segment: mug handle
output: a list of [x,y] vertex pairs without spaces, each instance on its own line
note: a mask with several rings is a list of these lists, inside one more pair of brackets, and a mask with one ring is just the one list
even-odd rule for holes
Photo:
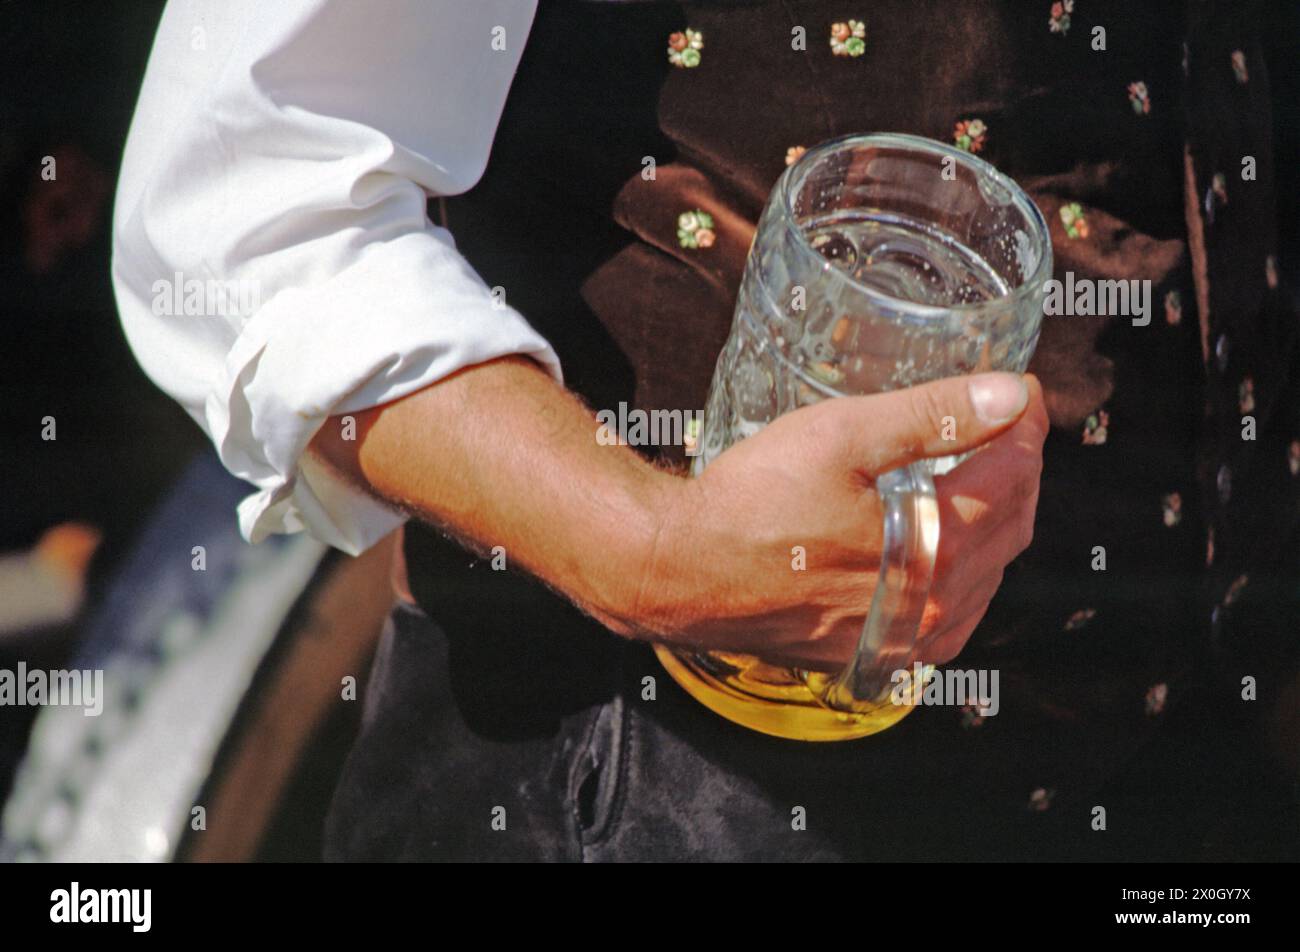
[[877,476],[876,487],[884,508],[884,537],[878,581],[853,659],[839,675],[806,673],[803,678],[820,702],[833,709],[848,712],[879,706],[895,686],[894,673],[911,665],[916,639],[932,580],[939,537],[939,516],[930,460],[922,460]]

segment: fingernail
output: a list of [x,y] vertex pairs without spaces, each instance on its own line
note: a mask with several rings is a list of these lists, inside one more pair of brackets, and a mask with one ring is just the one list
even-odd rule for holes
[[1027,387],[1020,376],[1007,373],[988,373],[972,378],[969,387],[970,398],[978,418],[985,423],[998,424],[1016,416],[1026,405],[1028,397]]

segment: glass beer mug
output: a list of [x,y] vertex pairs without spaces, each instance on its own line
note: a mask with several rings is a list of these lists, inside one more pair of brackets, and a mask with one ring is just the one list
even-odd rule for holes
[[[692,472],[696,475],[723,451],[784,413],[824,399],[889,391],[952,376],[994,370],[1023,372],[1037,343],[1045,282],[1053,273],[1049,231],[1038,208],[1015,183],[972,155],[935,141],[909,135],[881,134],[841,138],[811,149],[781,176],[760,219],[740,289],[732,329],[715,368]],[[910,690],[894,673],[909,669],[933,571],[940,528],[933,476],[951,471],[961,457],[916,462],[876,478],[886,521],[879,573],[854,658],[842,672],[793,671],[736,653],[656,648],[665,669],[697,700],[732,721],[774,736],[821,741],[857,738],[886,729],[912,710]]]

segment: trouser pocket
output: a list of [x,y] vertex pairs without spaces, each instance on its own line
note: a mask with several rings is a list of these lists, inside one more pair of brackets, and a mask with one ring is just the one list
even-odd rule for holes
[[619,694],[595,709],[588,720],[583,742],[579,746],[568,777],[568,802],[573,815],[583,852],[609,837],[616,825],[621,809],[626,770],[627,730],[626,704]]

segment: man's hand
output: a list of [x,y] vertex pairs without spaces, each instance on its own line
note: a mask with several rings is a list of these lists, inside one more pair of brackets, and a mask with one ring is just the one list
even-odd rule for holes
[[[835,399],[785,415],[720,456],[696,481],[659,471],[625,447],[600,445],[594,415],[526,358],[508,358],[472,367],[393,404],[357,413],[358,439],[344,442],[337,421],[328,421],[313,443],[315,453],[370,491],[481,547],[504,546],[509,560],[538,576],[619,634],[685,645],[758,654],[771,660],[814,668],[836,667],[850,657],[874,588],[882,535],[881,509],[873,476],[917,459],[950,455],[989,445],[938,482],[941,526],[936,572],[920,640],[922,659],[941,663],[956,655],[985,611],[1007,563],[1029,544],[1047,421],[1037,380],[1001,373],[957,378],[883,395]],[[1001,390],[982,413],[972,394]],[[806,551],[806,570],[792,569],[793,546]],[[955,419],[956,440],[945,440],[945,416]]]
[[[657,637],[674,643],[741,651],[793,666],[832,670],[847,662],[857,642],[875,584],[883,536],[881,499],[873,489],[874,476],[921,458],[947,456],[988,444],[954,471],[936,480],[941,525],[934,579],[918,639],[918,658],[941,664],[956,656],[979,622],[1001,581],[1004,567],[1028,546],[1032,535],[1047,418],[1037,378],[994,374],[952,379],[882,395],[834,399],[787,414],[719,456],[698,479],[682,484],[684,499],[668,513],[633,616]],[[954,419],[956,440],[943,440],[945,416]],[[802,547],[806,568],[795,570],[795,546]],[[989,395],[982,408],[971,399],[974,393]]]

